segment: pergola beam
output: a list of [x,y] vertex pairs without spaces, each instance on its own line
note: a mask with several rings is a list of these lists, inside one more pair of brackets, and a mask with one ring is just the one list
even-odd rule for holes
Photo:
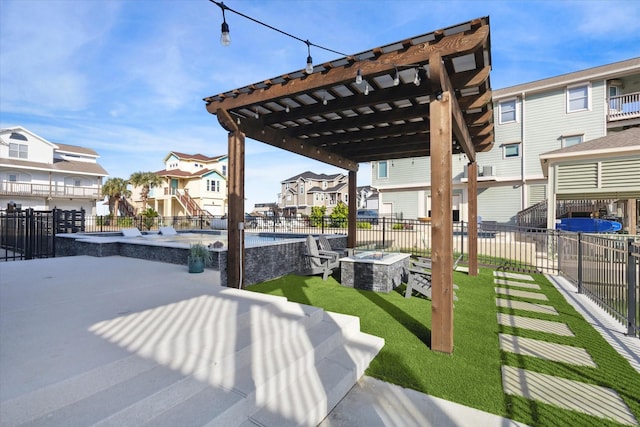
[[451,94],[450,104],[451,103],[452,126],[453,132],[459,144],[469,160],[475,162],[476,158],[475,148],[464,118],[462,111],[454,94],[455,92],[450,80],[447,72],[442,63],[442,56],[438,53],[433,53],[429,59],[429,66],[431,77],[432,85],[441,87],[441,92],[447,92]]
[[[381,55],[374,61],[357,61],[363,75],[374,74],[391,70],[404,64],[416,64],[426,62],[431,55],[437,53],[440,57],[455,55],[459,56],[473,51],[483,46],[488,38],[489,28],[485,25],[429,42],[420,43],[409,47],[404,50],[394,51]],[[352,57],[353,63],[347,66],[332,68],[323,72],[317,72],[300,79],[294,79],[262,88],[249,89],[246,93],[227,93],[203,99],[207,102],[207,110],[214,115],[217,108],[223,108],[228,111],[232,109],[262,102],[266,99],[280,98],[305,93],[311,88],[324,87],[341,83],[355,77],[355,66],[357,58]]]

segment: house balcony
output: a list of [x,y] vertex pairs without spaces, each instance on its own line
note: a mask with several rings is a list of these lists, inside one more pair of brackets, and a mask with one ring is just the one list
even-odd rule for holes
[[608,112],[607,119],[609,128],[623,126],[638,124],[640,123],[640,92],[636,92],[615,96],[613,96],[608,99]]
[[37,197],[50,198],[96,199],[101,199],[101,187],[90,187],[74,186],[51,184],[34,184],[29,182],[9,181],[0,181],[0,195],[9,196]]

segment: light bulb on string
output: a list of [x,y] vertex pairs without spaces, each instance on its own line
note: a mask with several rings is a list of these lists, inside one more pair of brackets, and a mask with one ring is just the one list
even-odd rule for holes
[[306,63],[306,66],[305,70],[307,74],[312,74],[313,72],[313,63],[312,58],[310,54],[310,43],[307,39],[306,43],[308,48],[308,55]]
[[419,86],[421,81],[420,79],[418,70],[416,68],[415,76],[413,82],[416,86]]
[[286,113],[289,113],[290,111],[290,107],[287,103],[285,110]]
[[393,84],[394,86],[398,86],[400,84],[400,80],[399,73],[396,66],[395,71],[395,75],[393,80]]
[[368,95],[369,93],[369,86],[367,83],[365,87],[364,95]]
[[223,22],[221,26],[221,34],[220,41],[221,45],[225,46],[229,46],[231,42],[229,27],[227,23],[226,24],[225,11],[225,7],[223,2],[221,2],[220,6],[222,11],[223,17]]
[[361,84],[363,80],[361,72],[362,71],[358,68],[355,80],[356,85],[357,84]]

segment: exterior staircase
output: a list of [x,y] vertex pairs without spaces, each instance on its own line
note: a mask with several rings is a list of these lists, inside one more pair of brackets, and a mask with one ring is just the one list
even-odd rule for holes
[[[606,213],[607,206],[613,200],[561,200],[556,202],[556,218],[584,217],[594,213],[598,213],[604,210]],[[517,213],[517,224],[519,227],[542,228],[547,228],[547,201],[546,199]]]
[[130,217],[134,217],[135,215],[135,209],[133,205],[124,197],[121,197],[121,198],[118,203],[118,209],[121,216]]
[[358,317],[327,312],[319,308],[288,302],[286,298],[221,287],[211,295],[202,295],[175,303],[126,314],[91,325],[89,332],[123,351],[108,351],[109,362],[2,403],[3,425],[35,424],[68,425],[69,420],[76,424],[107,426],[138,425],[169,426],[187,425],[228,426],[317,426],[356,383],[384,343],[383,339],[361,332]]
[[181,192],[177,190],[175,196],[186,211],[188,216],[197,217],[202,217],[209,222],[213,219],[213,215],[208,212],[200,207],[196,201],[185,191]]

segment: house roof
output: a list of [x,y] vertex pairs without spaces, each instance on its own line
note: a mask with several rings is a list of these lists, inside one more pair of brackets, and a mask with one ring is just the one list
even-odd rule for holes
[[[476,151],[490,151],[493,143],[493,107],[489,76],[491,68],[489,16],[473,20],[316,65],[312,74],[299,70],[204,98],[207,110],[216,115],[220,124],[230,132],[240,131],[249,138],[351,171],[358,171],[358,163],[389,159],[426,156],[431,154],[430,125],[430,103],[445,92],[452,93],[453,130],[456,140],[452,148],[453,154],[464,152],[474,161]],[[358,70],[363,78],[361,84],[355,81]],[[397,74],[399,85],[394,82]]]
[[598,79],[610,79],[622,77],[640,72],[640,57],[627,60],[574,72],[509,87],[496,90],[493,93],[493,100],[507,98],[519,95],[524,92],[526,93],[547,90],[572,84]]
[[98,153],[94,150],[89,148],[72,145],[66,144],[54,143],[58,147],[55,151],[60,153],[79,154],[86,156],[99,157]]
[[540,155],[540,160],[544,176],[548,175],[549,164],[577,158],[598,156],[605,158],[624,156],[640,156],[640,127],[634,127],[621,131],[612,133],[606,136],[571,146],[544,153]]
[[195,160],[205,162],[211,162],[218,161],[226,156],[226,154],[224,155],[215,156],[211,157],[200,154],[188,154],[175,151],[171,151],[164,159],[163,162],[173,155],[182,160]]
[[340,177],[344,177],[344,174],[339,173],[330,175],[324,174],[318,174],[310,171],[306,171],[290,178],[282,181],[281,183],[294,182],[301,178],[304,180],[316,180],[320,181],[329,180],[333,180]]
[[640,127],[634,127],[621,131],[612,133],[606,136],[567,147],[547,152],[540,155],[541,159],[546,158],[546,159],[562,157],[570,157],[576,155],[582,155],[600,153],[611,153],[625,151],[634,151],[640,149]]
[[0,166],[7,167],[15,167],[24,169],[59,172],[66,172],[81,175],[108,176],[108,172],[100,165],[96,163],[88,162],[70,161],[56,158],[52,164],[46,163],[34,162],[14,159],[2,158],[0,161]]
[[215,173],[222,178],[226,180],[226,177],[222,176],[217,170],[213,169],[204,168],[199,170],[195,172],[191,172],[185,171],[178,169],[169,169],[171,170],[164,169],[153,173],[158,175],[167,177],[190,178],[195,178],[202,177],[206,175],[211,173]]

